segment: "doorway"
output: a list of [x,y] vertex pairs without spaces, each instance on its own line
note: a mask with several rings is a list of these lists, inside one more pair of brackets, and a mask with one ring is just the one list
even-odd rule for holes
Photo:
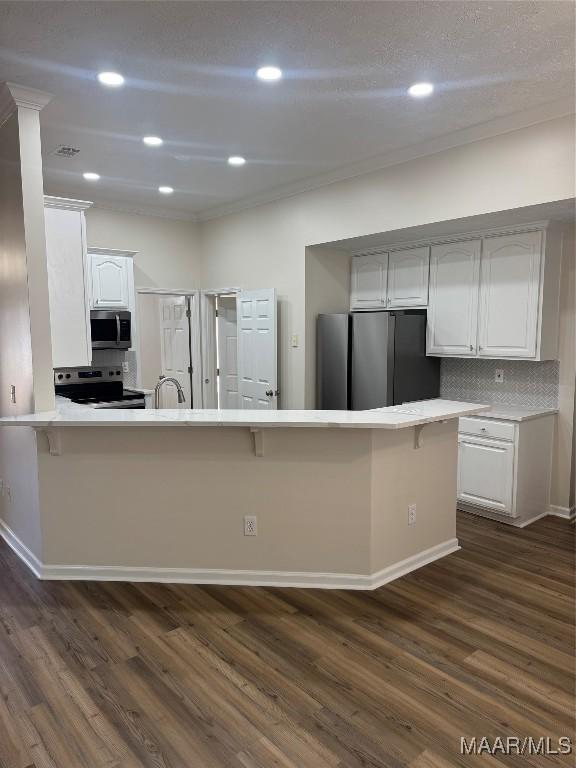
[[168,376],[176,379],[184,391],[186,402],[178,405],[176,387],[167,383],[161,390],[160,408],[257,409],[274,409],[278,408],[276,297],[274,288],[245,291],[229,289],[181,292],[152,289],[137,289],[139,329],[138,340],[138,387],[153,390],[159,379]]
[[161,389],[160,408],[202,408],[199,301],[199,292],[178,293],[151,289],[137,289],[137,303],[139,330],[138,339],[138,386],[153,391],[159,379],[168,376],[178,381],[185,395],[185,403],[178,404],[176,386],[167,382]]

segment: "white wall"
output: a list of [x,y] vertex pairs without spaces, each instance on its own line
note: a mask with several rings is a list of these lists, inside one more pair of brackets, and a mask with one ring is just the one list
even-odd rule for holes
[[[444,151],[369,174],[241,212],[205,222],[200,225],[200,243],[202,258],[202,281],[204,285],[233,284],[252,288],[276,286],[280,297],[280,319],[281,403],[283,408],[299,408],[305,405],[305,255],[307,247],[342,239],[566,199],[574,196],[574,120],[566,117]],[[296,332],[302,341],[299,349],[290,348],[289,339]]]
[[318,315],[324,313],[348,312],[350,304],[350,279],[351,257],[349,252],[326,246],[306,248],[305,272],[305,404],[308,409],[317,407],[316,398],[316,319]]
[[191,222],[160,217],[114,211],[92,206],[86,213],[87,242],[89,247],[102,247],[137,251],[134,261],[135,279],[135,287],[154,287],[168,289],[183,289],[188,290],[199,286],[200,278],[200,258],[198,246],[197,226]]

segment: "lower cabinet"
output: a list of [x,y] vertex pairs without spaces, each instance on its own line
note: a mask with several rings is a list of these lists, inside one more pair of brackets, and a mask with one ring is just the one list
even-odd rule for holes
[[462,501],[481,506],[508,515],[512,515],[512,502],[514,459],[515,447],[513,442],[507,442],[460,434],[458,457],[458,498]]
[[457,485],[458,507],[466,511],[471,511],[517,525],[524,525],[547,513],[549,504],[552,445],[555,414],[549,413],[525,420],[491,419],[479,416],[460,419],[458,442],[458,473]]

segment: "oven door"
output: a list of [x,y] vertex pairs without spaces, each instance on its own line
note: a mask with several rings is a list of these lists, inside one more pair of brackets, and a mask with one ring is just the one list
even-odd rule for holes
[[128,311],[120,311],[92,310],[90,314],[91,335],[92,345],[92,349],[121,349],[126,350],[131,347],[131,313]]

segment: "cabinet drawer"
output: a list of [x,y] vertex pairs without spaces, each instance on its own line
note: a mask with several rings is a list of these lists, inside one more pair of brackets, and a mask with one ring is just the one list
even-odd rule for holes
[[492,438],[513,442],[515,437],[515,425],[511,423],[498,421],[490,419],[486,419],[466,417],[459,418],[459,433],[475,435],[483,437]]

